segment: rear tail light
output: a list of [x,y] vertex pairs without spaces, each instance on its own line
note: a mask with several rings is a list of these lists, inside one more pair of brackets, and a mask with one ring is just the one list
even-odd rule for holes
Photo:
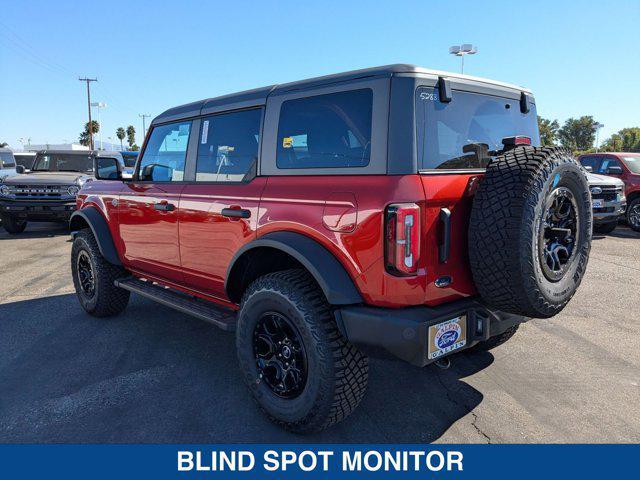
[[506,147],[513,147],[523,145],[531,145],[532,143],[531,138],[527,136],[514,136],[512,137],[506,137],[502,139],[502,144]]
[[403,276],[416,275],[420,252],[420,207],[414,203],[391,204],[386,210],[385,233],[385,261],[387,271],[395,275]]

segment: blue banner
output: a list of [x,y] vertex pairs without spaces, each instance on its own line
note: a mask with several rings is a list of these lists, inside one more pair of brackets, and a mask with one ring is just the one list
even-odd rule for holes
[[637,460],[640,456],[640,446],[635,445],[348,445],[326,445],[27,445],[0,445],[0,478],[12,479],[45,478],[85,479],[168,478],[191,479],[221,478],[230,479],[360,479],[364,478],[383,479],[448,479],[483,478],[498,479],[611,478],[637,476]]

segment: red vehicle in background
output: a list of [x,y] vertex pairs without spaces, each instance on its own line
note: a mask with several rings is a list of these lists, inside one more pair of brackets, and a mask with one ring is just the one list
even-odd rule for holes
[[79,302],[88,313],[99,318],[118,314],[126,308],[130,291],[208,321],[224,329],[235,330],[240,369],[255,399],[272,420],[292,431],[320,430],[348,416],[362,400],[368,379],[368,354],[382,350],[419,367],[468,348],[490,349],[508,340],[528,317],[548,318],[560,312],[576,292],[586,268],[591,243],[592,205],[585,172],[564,148],[540,148],[535,102],[529,90],[499,82],[403,65],[391,65],[251,90],[172,108],[154,119],[131,178],[125,178],[117,159],[98,158],[94,168],[97,179],[83,187],[70,226],[75,233],[70,265]]
[[612,176],[621,179],[625,185],[625,193],[627,200],[627,206],[626,219],[630,227],[636,231],[640,231],[640,153],[616,152],[586,154],[579,156],[579,161],[587,170],[597,174]]

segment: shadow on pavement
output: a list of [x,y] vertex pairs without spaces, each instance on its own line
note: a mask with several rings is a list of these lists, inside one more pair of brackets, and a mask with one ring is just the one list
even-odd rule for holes
[[19,234],[9,234],[5,231],[0,221],[0,240],[28,238],[48,238],[63,235],[69,235],[70,233],[68,225],[64,223],[28,223],[25,231]]
[[299,436],[288,433],[270,423],[253,403],[237,369],[233,334],[223,332],[208,324],[134,296],[125,314],[111,319],[96,319],[82,312],[74,295],[62,295],[0,305],[0,442],[69,442],[158,443],[275,442],[288,443],[311,442],[430,442],[436,440],[455,422],[466,415],[482,401],[483,395],[461,380],[491,365],[494,357],[488,353],[459,355],[452,358],[452,367],[446,371],[432,365],[421,369],[396,361],[371,359],[369,389],[364,401],[353,415],[339,425],[317,435]]

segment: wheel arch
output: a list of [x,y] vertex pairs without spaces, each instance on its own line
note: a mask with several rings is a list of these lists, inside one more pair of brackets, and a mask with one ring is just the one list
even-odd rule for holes
[[121,262],[114,244],[110,229],[106,220],[97,208],[90,206],[77,211],[72,214],[69,225],[72,233],[85,228],[90,228],[95,238],[102,256],[110,263],[117,266],[122,266]]
[[225,289],[230,300],[239,303],[246,287],[259,276],[279,270],[302,267],[310,273],[322,290],[329,304],[336,305],[347,305],[363,303],[363,299],[350,276],[342,264],[323,246],[314,240],[304,235],[293,232],[274,232],[265,235],[243,246],[234,256],[228,268],[225,283]]

